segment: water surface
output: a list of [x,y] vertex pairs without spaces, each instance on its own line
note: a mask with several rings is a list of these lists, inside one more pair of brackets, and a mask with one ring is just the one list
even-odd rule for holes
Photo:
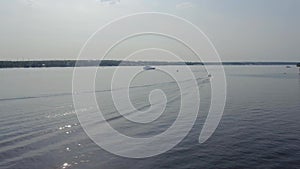
[[[300,168],[300,161],[300,111],[300,76],[296,68],[287,69],[283,66],[225,66],[228,92],[226,105],[223,117],[214,135],[205,144],[199,144],[198,139],[209,105],[209,98],[210,85],[209,81],[203,80],[207,74],[201,66],[194,66],[193,71],[203,79],[198,79],[201,97],[201,106],[198,118],[194,127],[185,139],[178,145],[171,150],[161,155],[144,159],[129,159],[110,154],[99,147],[87,136],[81,127],[74,110],[72,99],[72,68],[26,69],[6,69],[0,70],[0,160],[0,168],[7,169],[30,169],[41,168],[46,169],[69,168],[82,168],[86,169],[103,168],[119,169],[124,168],[234,168]],[[160,77],[149,74],[148,77],[152,76],[157,78],[143,78],[137,80],[130,90],[133,104],[136,108],[145,109],[149,105],[148,92],[158,88],[163,90],[171,101],[168,105],[165,115],[159,120],[152,124],[138,127],[121,118],[116,112],[109,97],[109,78],[112,72],[111,68],[103,68],[96,81],[96,95],[111,125],[121,132],[134,137],[145,137],[157,134],[165,130],[176,118],[180,96],[178,92],[178,86],[166,77]],[[140,69],[140,67],[125,67],[126,71],[133,69]],[[178,71],[181,67],[170,67],[171,70]],[[117,140],[111,140],[112,145]]]

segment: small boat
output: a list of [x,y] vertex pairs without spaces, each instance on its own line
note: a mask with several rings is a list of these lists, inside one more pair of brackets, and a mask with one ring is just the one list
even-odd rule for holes
[[143,69],[146,70],[155,70],[157,68],[150,66],[146,65],[148,66],[144,66]]
[[291,68],[291,66],[286,66],[286,68]]

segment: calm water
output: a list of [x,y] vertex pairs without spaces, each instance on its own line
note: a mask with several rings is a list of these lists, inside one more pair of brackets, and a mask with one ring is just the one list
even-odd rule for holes
[[[234,66],[226,67],[228,93],[224,115],[214,135],[205,144],[199,144],[198,139],[209,105],[209,82],[205,78],[206,74],[202,67],[193,67],[193,71],[197,74],[201,97],[201,106],[199,115],[194,127],[185,139],[178,145],[171,150],[161,155],[144,159],[129,159],[110,154],[99,147],[87,136],[81,127],[74,110],[71,93],[72,85],[72,69],[68,68],[34,69],[14,69],[0,70],[0,169],[33,169],[37,168],[47,169],[70,168],[94,169],[103,168],[111,169],[136,168],[260,168],[300,168],[300,76],[296,68],[288,69],[283,66],[246,66],[242,67]],[[149,73],[133,82],[130,92],[133,105],[140,110],[149,107],[148,95],[149,91],[159,88],[165,92],[168,99],[172,100],[166,108],[166,113],[162,118],[151,125],[137,126],[126,121],[116,113],[109,95],[109,78],[112,72],[112,68],[105,68],[96,82],[97,98],[102,106],[105,116],[113,127],[125,134],[135,137],[141,137],[158,134],[166,129],[176,117],[176,113],[180,99],[178,92],[178,87],[170,78]],[[170,69],[181,73],[180,67],[170,67]],[[131,69],[141,69],[138,67],[126,68],[125,72]],[[112,145],[117,141],[111,140]]]

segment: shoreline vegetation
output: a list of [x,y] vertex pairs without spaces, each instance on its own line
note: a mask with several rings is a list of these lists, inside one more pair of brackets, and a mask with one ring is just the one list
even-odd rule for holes
[[110,60],[101,60],[103,61],[97,60],[33,60],[31,61],[0,61],[0,69],[7,68],[34,68],[57,67],[92,67],[119,66],[142,66],[151,65],[155,66],[172,65],[263,65],[267,66],[276,65],[294,65],[299,67],[300,63],[298,62],[220,62],[222,63],[216,62],[165,62],[143,61],[132,61]]

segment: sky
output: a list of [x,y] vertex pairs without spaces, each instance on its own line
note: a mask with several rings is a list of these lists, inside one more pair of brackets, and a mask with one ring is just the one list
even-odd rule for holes
[[[186,19],[200,28],[210,39],[215,46],[219,53],[222,61],[300,61],[300,0],[294,0],[212,0],[0,0],[0,60],[9,60],[76,59],[81,48],[88,38],[97,30],[102,26],[113,20],[123,16],[140,12],[162,12],[178,16]],[[136,59],[140,60],[149,60],[149,53]],[[168,60],[167,58],[163,59],[154,56],[153,60]],[[111,58],[118,59],[118,55]],[[90,59],[97,59],[97,57],[93,57]],[[127,50],[122,47],[120,50]],[[124,52],[119,51],[119,55]]]

